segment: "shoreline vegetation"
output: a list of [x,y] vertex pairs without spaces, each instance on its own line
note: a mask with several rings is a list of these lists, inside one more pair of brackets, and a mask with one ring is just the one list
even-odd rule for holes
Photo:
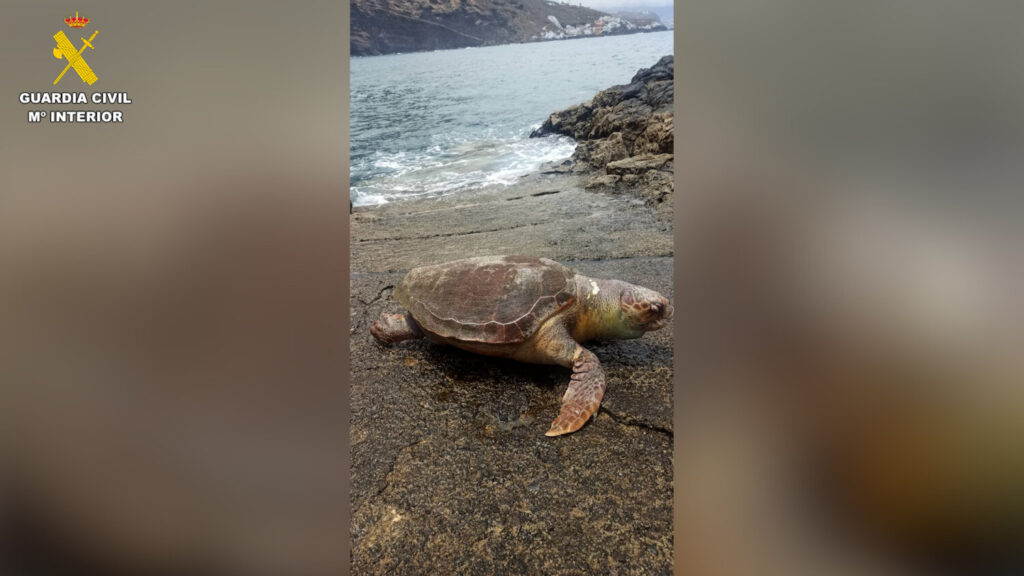
[[351,4],[351,35],[350,50],[353,57],[462,48],[663,31],[668,29],[655,13],[636,13],[610,14],[578,5],[548,0],[512,0],[504,3],[491,0],[453,0],[442,2],[427,0],[354,0]]
[[[351,330],[352,568],[354,573],[489,573],[499,566],[517,573],[606,573],[617,570],[654,574],[672,572],[672,381],[673,331],[656,331],[636,340],[595,344],[594,349],[604,360],[608,388],[599,413],[582,431],[561,440],[543,436],[571,374],[566,369],[482,357],[417,340],[385,349],[370,336],[368,328],[382,312],[399,312],[392,290],[411,267],[467,257],[500,254],[524,254],[554,259],[596,278],[617,278],[648,287],[673,297],[672,181],[649,184],[664,175],[620,178],[610,186],[586,186],[593,179],[616,174],[618,163],[654,153],[641,141],[671,147],[671,120],[644,103],[645,94],[671,98],[671,60],[652,73],[600,93],[588,105],[592,125],[608,126],[649,108],[649,122],[624,124],[616,133],[578,141],[577,152],[566,166],[548,166],[510,186],[493,186],[474,192],[356,207],[351,217]],[[649,138],[639,127],[668,122],[668,137]],[[671,159],[653,170],[671,175]],[[629,155],[618,159],[620,139]],[[561,122],[582,129],[582,113],[577,122]]]

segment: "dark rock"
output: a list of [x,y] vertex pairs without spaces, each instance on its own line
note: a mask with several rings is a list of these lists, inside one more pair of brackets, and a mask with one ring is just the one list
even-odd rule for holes
[[673,159],[672,154],[665,154],[655,155],[645,154],[608,163],[606,166],[607,173],[621,175],[627,174],[634,175],[641,174],[649,170],[658,170],[668,165]]
[[601,174],[588,180],[585,186],[586,189],[603,188],[615,187],[613,186],[620,181],[621,177],[617,175],[607,174]]
[[[578,141],[604,138],[616,132],[623,132],[630,145],[650,123],[663,124],[666,119],[671,120],[673,100],[674,58],[670,55],[662,58],[651,68],[642,69],[635,74],[630,84],[614,86],[598,93],[591,101],[554,113],[537,129],[531,133],[531,138],[552,134],[560,134],[572,137]],[[663,151],[671,153],[671,138],[669,138]]]
[[[571,161],[574,173],[600,172],[618,176],[614,178],[592,177],[586,188],[622,186],[657,205],[663,214],[670,215],[670,204],[664,204],[666,197],[672,194],[672,168],[674,137],[673,123],[674,61],[673,56],[665,56],[650,68],[642,69],[635,74],[629,84],[614,86],[598,93],[591,101],[552,114],[530,137],[538,137],[553,134],[570,136],[578,142]],[[662,172],[657,175],[648,172]]]
[[601,140],[587,140],[578,144],[574,155],[575,164],[580,164],[585,168],[601,166],[629,157],[630,153],[625,140],[619,131]]
[[541,167],[540,173],[545,175],[562,174],[571,173],[573,164],[571,160],[567,160],[560,162],[551,162],[546,164]]

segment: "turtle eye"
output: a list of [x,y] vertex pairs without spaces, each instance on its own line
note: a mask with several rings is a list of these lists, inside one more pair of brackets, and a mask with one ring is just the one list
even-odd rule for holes
[[633,307],[636,303],[636,299],[634,294],[632,290],[627,289],[623,291],[620,298],[621,304],[625,307]]

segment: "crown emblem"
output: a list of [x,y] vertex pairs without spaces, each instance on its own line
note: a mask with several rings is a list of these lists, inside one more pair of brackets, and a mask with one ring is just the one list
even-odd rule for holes
[[73,17],[66,18],[65,21],[68,26],[72,28],[82,28],[87,25],[90,19],[83,17],[79,17],[77,10],[76,15]]

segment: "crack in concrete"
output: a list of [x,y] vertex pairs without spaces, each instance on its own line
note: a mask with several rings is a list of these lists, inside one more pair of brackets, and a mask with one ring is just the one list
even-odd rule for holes
[[[563,191],[559,190],[549,190],[547,191],[542,191],[534,193],[529,194],[530,197],[536,197],[557,194]],[[526,197],[524,196],[515,196],[511,197],[508,197],[503,200],[507,201],[511,201],[523,199]]]
[[368,302],[364,301],[360,298],[357,297],[358,300],[367,307],[373,304],[382,299],[385,291],[389,289],[393,289],[395,285],[387,285],[378,292],[377,296],[372,299]]
[[597,263],[604,262],[633,260],[640,261],[648,261],[674,259],[674,256],[672,252],[665,254],[658,254],[638,256],[639,255],[615,256],[597,258],[583,259],[563,260],[563,264],[569,265],[573,263]]
[[424,444],[428,441],[425,437],[405,445],[396,450],[395,456],[389,465],[388,470],[384,475],[381,485],[373,494],[365,499],[352,509],[352,517],[354,518],[359,511],[367,504],[373,502],[390,487],[391,481],[390,479],[395,470],[398,461],[405,452],[416,446]]
[[424,236],[394,237],[380,238],[370,238],[360,239],[356,242],[362,243],[377,242],[387,242],[411,240],[421,240],[435,238],[441,238],[466,236],[496,232],[514,230],[522,228],[538,226],[546,223],[550,223],[550,219],[539,222],[523,224],[514,226],[490,229],[461,232],[441,233]]
[[613,420],[620,425],[644,428],[660,434],[665,435],[671,440],[673,437],[673,429],[650,423],[610,410],[606,406],[601,406],[600,411],[605,413]]

